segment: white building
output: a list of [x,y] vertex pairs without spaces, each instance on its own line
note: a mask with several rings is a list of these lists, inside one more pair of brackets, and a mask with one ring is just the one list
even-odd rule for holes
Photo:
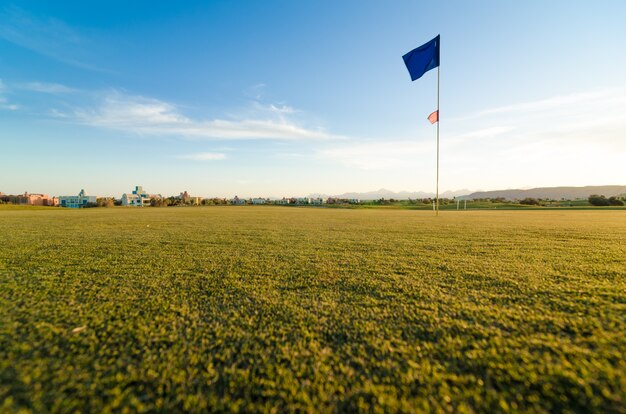
[[299,205],[304,205],[309,204],[310,199],[307,197],[298,197],[296,198],[291,199],[296,201],[293,203]]
[[246,201],[243,199],[241,199],[237,196],[234,197],[234,198],[230,200],[230,204],[233,205],[242,205],[246,204]]
[[142,186],[136,186],[131,194],[124,193],[121,200],[122,202],[122,206],[130,206],[139,207],[150,206],[150,201],[154,196],[149,195],[143,190]]
[[95,205],[97,200],[97,196],[89,196],[82,188],[80,192],[77,196],[59,196],[59,206],[69,208],[81,208],[91,204]]

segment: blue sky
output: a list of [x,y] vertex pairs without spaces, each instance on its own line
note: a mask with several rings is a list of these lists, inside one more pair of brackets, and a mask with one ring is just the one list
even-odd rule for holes
[[412,83],[400,56],[441,33],[441,190],[523,188],[539,186],[626,184],[626,24],[625,1],[475,1],[416,2],[314,1],[184,2],[128,1],[0,2],[0,190],[6,193],[37,192],[72,195],[84,187],[91,194],[119,196],[139,184],[150,192],[170,195],[185,190],[200,196],[275,196],[385,189],[435,191],[435,128],[425,119],[436,107],[436,70]]

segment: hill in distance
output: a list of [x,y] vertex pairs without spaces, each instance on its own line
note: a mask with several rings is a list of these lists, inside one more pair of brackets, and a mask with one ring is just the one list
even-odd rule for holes
[[[614,185],[607,186],[563,187],[545,187],[526,189],[515,189],[472,192],[466,189],[454,191],[447,191],[440,194],[440,198],[478,199],[485,198],[498,198],[500,197],[511,200],[520,200],[525,198],[552,199],[558,200],[563,199],[573,200],[578,199],[585,199],[594,194],[603,195],[607,197],[623,195],[626,194],[626,186]],[[330,196],[326,194],[312,194],[308,197],[334,198],[368,200],[391,199],[402,200],[413,199],[434,198],[436,193],[419,191],[414,192],[404,191],[396,192],[385,189],[378,189],[380,190],[365,192],[349,192],[337,195]]]
[[552,199],[557,200],[564,199],[568,200],[585,199],[594,194],[601,195],[608,197],[622,195],[626,194],[626,186],[614,185],[606,186],[565,187],[545,187],[528,189],[524,190],[520,189],[501,190],[491,191],[482,191],[459,197],[459,198],[464,199],[498,198],[500,197],[511,200],[528,198],[545,199]]
[[[389,190],[383,188],[375,191],[363,192],[349,192],[337,195],[312,194],[310,197],[320,197],[325,198],[330,197],[346,199],[373,200],[378,200],[382,198],[387,199],[403,200],[414,199],[432,198],[435,197],[435,193],[419,191],[414,192],[404,191],[396,192]],[[449,191],[440,194],[440,198],[452,198],[471,193],[471,190],[463,189],[465,190]]]

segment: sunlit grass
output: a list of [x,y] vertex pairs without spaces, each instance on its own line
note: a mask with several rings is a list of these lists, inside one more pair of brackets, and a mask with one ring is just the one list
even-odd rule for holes
[[436,219],[431,212],[381,209],[314,209],[267,207],[206,207],[202,208],[61,210],[0,210],[0,403],[0,411],[30,410],[34,412],[171,411],[454,411],[623,412],[626,404],[626,213],[619,211],[445,211]]

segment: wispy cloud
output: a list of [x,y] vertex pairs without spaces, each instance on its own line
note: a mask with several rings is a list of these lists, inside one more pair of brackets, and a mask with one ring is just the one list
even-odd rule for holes
[[605,103],[624,102],[624,96],[613,91],[609,90],[604,90],[600,91],[592,91],[580,93],[576,93],[542,99],[487,109],[479,112],[477,116],[486,116],[495,114],[548,111],[559,109],[576,107],[582,105],[587,106],[587,105],[599,102]]
[[489,138],[506,134],[515,129],[511,126],[486,126],[488,127],[481,128],[477,130],[473,130],[469,132],[463,132],[452,136],[453,139],[458,140]]
[[76,110],[73,115],[76,120],[84,124],[144,135],[174,136],[191,139],[207,139],[230,140],[246,139],[285,140],[326,140],[340,138],[319,128],[313,129],[307,128],[289,120],[286,116],[293,111],[287,107],[271,107],[269,111],[275,114],[264,118],[230,119],[218,119],[200,120],[184,115],[176,105],[158,99],[129,95],[116,91],[107,94],[95,108]]
[[[530,176],[529,166],[549,165],[552,172],[556,170],[572,174],[572,166],[577,165],[577,172],[586,171],[585,164],[588,157],[602,157],[609,160],[626,152],[626,92],[621,90],[604,90],[557,96],[483,110],[468,117],[452,119],[442,124],[441,143],[441,160],[447,167],[447,174],[458,171],[460,185],[471,186],[484,180],[484,166],[498,166],[498,170],[514,184],[512,176]],[[317,151],[317,157],[366,170],[393,170],[408,171],[418,165],[431,166],[436,149],[433,135],[411,139],[401,139],[352,140],[348,143],[331,144]],[[474,182],[467,181],[473,174],[476,178]],[[597,159],[586,164],[597,165]],[[621,180],[626,179],[626,174],[621,173]]]
[[377,170],[397,168],[409,165],[421,157],[426,157],[430,151],[435,147],[430,143],[407,140],[393,140],[385,142],[376,141],[354,142],[348,145],[344,144],[336,147],[321,149],[316,153],[319,157],[364,170]]
[[289,106],[285,105],[277,105],[271,104],[267,107],[271,112],[282,115],[295,113],[296,111],[295,109]]
[[[626,181],[626,174],[621,169],[626,148],[626,91],[619,89],[589,91],[545,98],[483,110],[471,117],[449,122],[450,135],[472,128],[479,130],[494,125],[507,125],[510,130],[492,136],[466,137],[442,149],[442,162],[446,167],[445,175],[467,185],[490,181],[492,186],[523,186],[529,183],[540,183],[544,185],[586,185],[594,183]],[[448,138],[444,135],[441,143],[448,143]],[[486,171],[500,171],[496,176]]]
[[0,78],[0,109],[9,110],[15,110],[19,109],[19,106],[15,104],[10,103],[5,95],[8,89],[2,80]]
[[467,125],[482,126],[497,123],[509,125],[512,129],[507,134],[509,141],[536,142],[552,141],[558,139],[565,139],[570,143],[576,141],[588,146],[601,145],[617,141],[625,141],[626,135],[626,91],[616,89],[585,92],[553,97],[495,108],[486,109],[478,113],[474,119],[470,119],[459,123],[456,129]]
[[259,83],[257,84],[252,86],[244,90],[244,94],[249,97],[258,101],[262,99],[264,95],[265,91],[267,85],[263,83]]
[[56,83],[36,82],[28,82],[26,83],[18,84],[17,87],[21,89],[35,92],[51,94],[63,94],[76,92],[77,90],[61,84]]
[[24,48],[28,49],[39,54],[73,66],[91,70],[100,71],[104,70],[89,63],[85,58],[88,54],[86,46],[87,40],[63,21],[54,18],[40,19],[15,6],[8,6],[0,11],[0,38]]
[[[407,167],[414,168],[416,164],[423,164],[423,160],[430,162],[436,149],[434,138],[430,137],[427,139],[413,139],[401,138],[380,140],[376,139],[359,140],[353,139],[349,142],[321,149],[315,154],[320,158],[338,162],[342,164],[365,170],[390,170]],[[469,142],[480,142],[485,139],[500,138],[511,132],[514,128],[507,126],[492,126],[466,132],[452,133],[443,139],[441,144],[442,150],[462,146]]]
[[190,154],[178,156],[177,158],[198,161],[213,161],[226,159],[226,155],[224,153],[206,152]]
[[13,110],[17,110],[20,108],[19,105],[9,103],[7,99],[4,97],[0,96],[0,109],[8,110],[15,111]]

